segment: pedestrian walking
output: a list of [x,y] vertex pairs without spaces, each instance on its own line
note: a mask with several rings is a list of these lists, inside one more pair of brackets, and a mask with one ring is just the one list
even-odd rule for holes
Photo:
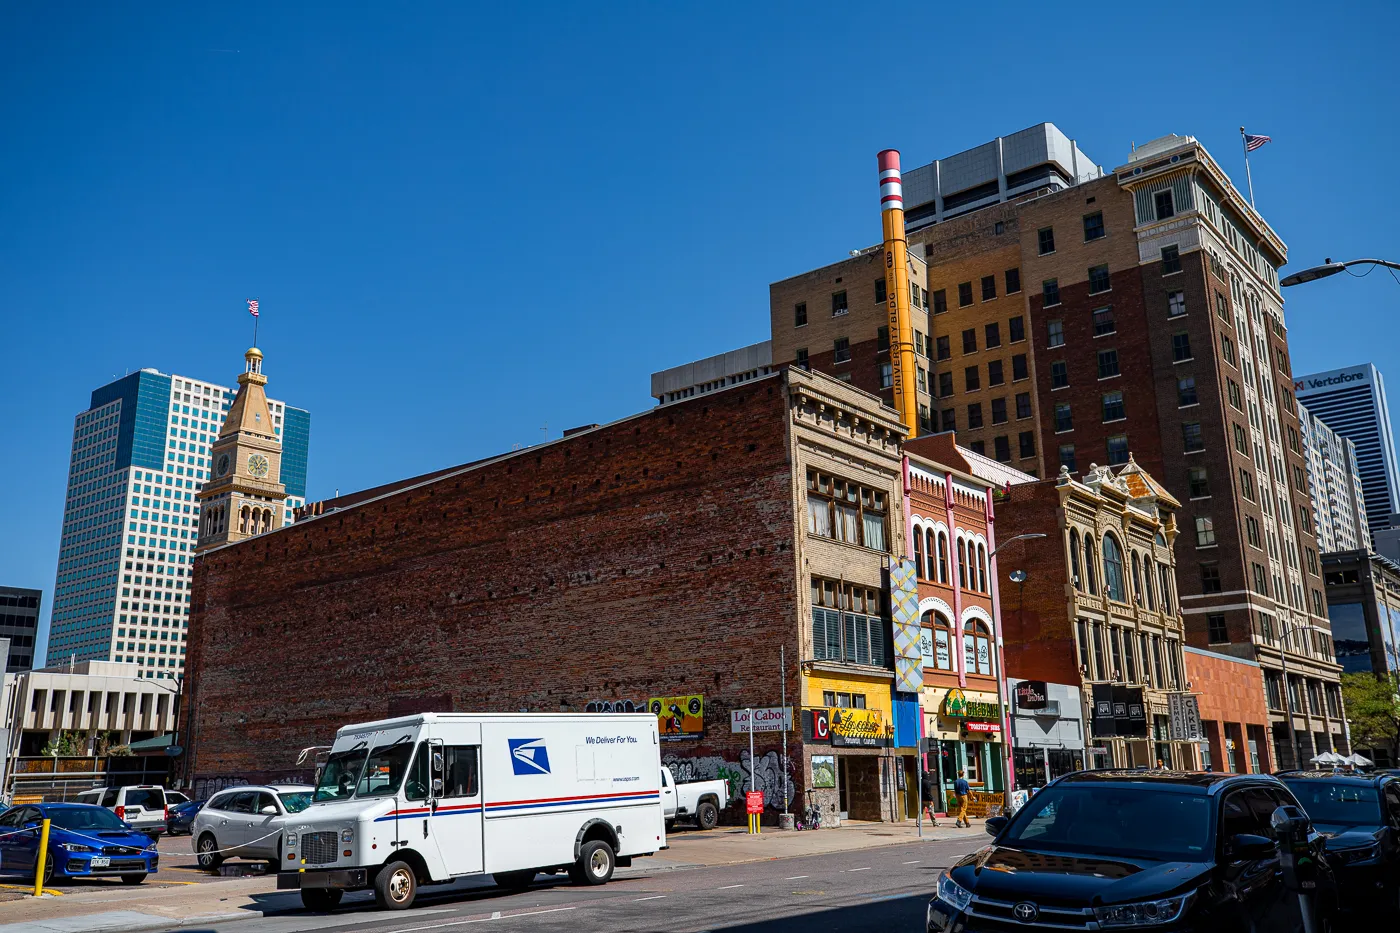
[[956,825],[960,827],[971,827],[967,815],[967,811],[970,800],[970,787],[963,770],[958,770],[954,787],[954,791],[957,798],[956,807]]
[[936,776],[932,772],[926,771],[922,774],[921,785],[921,792],[926,813],[931,825],[937,826],[938,822],[936,818],[938,784]]

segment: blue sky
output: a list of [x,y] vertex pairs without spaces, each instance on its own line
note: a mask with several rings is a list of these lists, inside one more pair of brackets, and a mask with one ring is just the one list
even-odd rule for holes
[[[1043,121],[1054,121],[1107,169],[1125,162],[1130,146],[1171,132],[1196,135],[1243,185],[1238,125],[1275,138],[1252,159],[1258,207],[1290,246],[1294,267],[1370,254],[1400,260],[1394,118],[1400,75],[1389,31],[1363,24],[1390,18],[1382,4],[1287,4],[1108,7],[1058,15],[1037,4],[990,7],[728,4],[10,4],[0,9],[0,262],[6,359],[0,370],[0,582],[52,592],[72,423],[94,387],[141,366],[232,383],[251,335],[244,299],[259,296],[271,394],[313,411],[308,495],[313,499],[476,458],[649,407],[649,372],[767,337],[767,284],[879,240],[875,152],[900,147],[907,168]],[[1286,309],[1297,372],[1372,360],[1400,387],[1396,340],[1400,285],[1382,271],[1362,280],[1339,277],[1291,291]]]

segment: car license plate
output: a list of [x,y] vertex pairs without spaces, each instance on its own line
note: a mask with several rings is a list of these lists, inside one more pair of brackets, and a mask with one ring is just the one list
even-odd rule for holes
[[106,868],[110,866],[110,858],[106,857],[93,857],[90,861],[91,868]]

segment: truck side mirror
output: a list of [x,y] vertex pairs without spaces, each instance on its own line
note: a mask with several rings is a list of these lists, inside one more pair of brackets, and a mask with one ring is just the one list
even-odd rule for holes
[[444,781],[440,778],[432,778],[432,794],[435,798],[443,796],[444,788]]
[[989,835],[998,836],[1008,823],[1010,818],[1003,816],[994,816],[986,819],[985,824],[985,830]]
[[431,764],[431,770],[434,775],[441,775],[444,771],[445,766],[443,754],[439,750],[432,753]]

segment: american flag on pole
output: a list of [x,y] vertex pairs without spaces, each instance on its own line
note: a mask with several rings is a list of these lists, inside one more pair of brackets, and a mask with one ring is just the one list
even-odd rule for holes
[[255,317],[259,317],[259,302],[255,299],[247,300],[248,307],[251,315]]
[[1267,143],[1271,142],[1271,137],[1264,135],[1255,135],[1245,134],[1244,136],[1246,151],[1251,152],[1256,150]]

